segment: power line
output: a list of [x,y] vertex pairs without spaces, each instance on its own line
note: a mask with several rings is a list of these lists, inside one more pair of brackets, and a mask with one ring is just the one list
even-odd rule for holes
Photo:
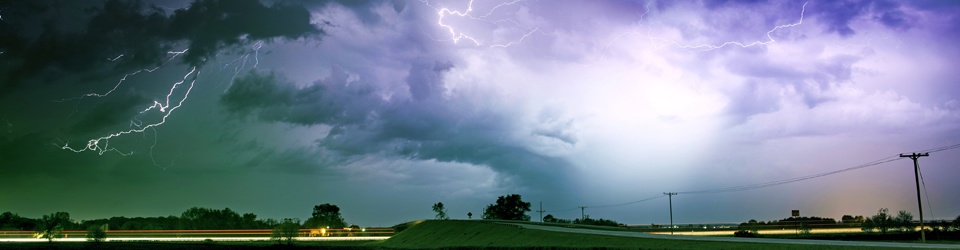
[[[721,188],[700,190],[696,191],[676,192],[672,194],[706,194],[743,191],[769,187],[787,184],[821,177],[838,174],[854,170],[865,168],[902,159],[898,154],[859,165],[837,170],[810,175],[767,182]],[[624,206],[648,201],[667,196],[666,194],[661,194],[638,200],[628,202],[603,205],[585,206],[581,206],[553,211],[554,213],[571,211],[587,207],[596,208],[600,208]],[[956,149],[960,148],[960,144],[952,144],[954,145],[943,146],[915,152],[923,152],[926,154],[943,151]],[[924,193],[926,188],[924,182]]]
[[847,168],[821,173],[805,176],[791,178],[774,181],[752,184],[720,188],[694,191],[678,192],[680,194],[704,194],[728,192],[743,191],[768,187],[781,185],[827,176],[864,168],[874,166],[893,161],[900,160],[898,156],[889,157],[863,164]]

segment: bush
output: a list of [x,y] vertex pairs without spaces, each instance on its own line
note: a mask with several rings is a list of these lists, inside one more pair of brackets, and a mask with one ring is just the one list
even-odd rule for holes
[[759,236],[758,233],[751,231],[743,230],[739,230],[734,233],[735,238],[736,237],[740,237],[755,238]]
[[106,237],[106,233],[104,229],[104,225],[91,225],[93,226],[88,227],[86,234],[87,241],[97,242],[101,242],[105,241]]
[[271,240],[275,240],[279,243],[281,242],[285,242],[288,244],[292,244],[296,236],[298,236],[299,231],[300,223],[299,219],[286,218],[278,226],[274,228],[271,236]]

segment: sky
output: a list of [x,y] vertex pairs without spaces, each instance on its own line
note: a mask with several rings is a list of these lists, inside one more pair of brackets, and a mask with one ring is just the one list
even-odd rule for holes
[[918,214],[913,162],[898,153],[930,152],[921,159],[924,219],[954,219],[960,212],[960,170],[960,80],[955,76],[960,49],[960,4],[954,1],[546,1],[531,0],[423,1],[0,1],[0,174],[0,209],[33,218],[58,211],[68,211],[74,219],[177,215],[191,207],[225,208],[266,218],[309,217],[314,204],[337,204],[347,222],[364,226],[385,226],[434,216],[431,205],[442,201],[455,220],[478,215],[499,196],[515,193],[555,217],[573,219],[585,214],[630,224],[669,223],[667,191],[680,193],[672,197],[674,223],[709,223],[783,219],[795,208],[804,216],[872,215],[881,208]]

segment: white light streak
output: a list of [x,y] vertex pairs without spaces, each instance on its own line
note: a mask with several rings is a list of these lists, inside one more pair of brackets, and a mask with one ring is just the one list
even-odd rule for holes
[[[107,237],[105,241],[119,242],[140,241],[154,241],[177,242],[196,242],[209,240],[216,241],[270,241],[271,237],[179,237],[135,237],[113,238]],[[293,237],[297,241],[362,241],[385,240],[391,238],[388,236],[365,236],[363,237]],[[47,239],[39,238],[0,238],[0,242],[47,242]],[[88,240],[83,237],[75,237],[73,238],[61,238],[53,239],[53,242],[85,242]]]

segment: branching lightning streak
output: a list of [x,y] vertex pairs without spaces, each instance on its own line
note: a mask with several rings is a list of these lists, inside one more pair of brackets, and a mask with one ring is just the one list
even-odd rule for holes
[[[122,85],[126,81],[128,76],[133,76],[145,71],[151,73],[162,67],[172,60],[188,51],[188,49],[185,49],[181,51],[168,51],[167,54],[172,56],[167,60],[159,66],[152,68],[147,68],[138,70],[131,73],[126,74],[109,90],[105,92],[101,93],[89,93],[76,97],[58,100],[53,101],[56,102],[62,102],[80,99],[87,97],[105,97],[109,95]],[[122,54],[110,61],[114,61],[118,59],[124,55]]]
[[674,45],[681,48],[697,50],[702,51],[706,51],[718,49],[731,45],[735,45],[744,48],[762,45],[767,45],[776,42],[772,35],[772,33],[778,30],[802,25],[806,7],[809,2],[805,2],[802,6],[799,21],[795,23],[781,25],[777,26],[766,32],[767,41],[756,41],[746,44],[735,41],[731,41],[725,42],[719,45],[704,44],[696,45],[685,45],[675,41],[664,41],[665,43]]
[[520,43],[529,36],[538,31],[539,31],[539,28],[534,28],[534,29],[522,36],[518,41],[514,42],[510,42],[506,44],[497,44],[489,46],[492,48],[495,47],[505,48],[510,46],[516,43]]
[[[228,86],[224,89],[224,93],[229,90],[232,85],[234,81],[241,71],[245,68],[250,55],[248,52],[235,59],[223,65],[219,70],[224,70],[231,64],[235,65],[234,68],[234,73],[230,81]],[[259,51],[263,46],[263,42],[259,41],[250,46],[254,54],[254,64],[251,68],[257,68],[259,64]]]
[[443,18],[448,14],[452,14],[457,15],[463,17],[468,16],[468,13],[472,12],[473,0],[469,0],[467,11],[462,12],[458,11],[453,11],[447,8],[443,8],[438,11],[439,18],[437,24],[442,27],[446,29],[450,32],[452,38],[455,44],[460,40],[465,38],[471,41],[476,45],[479,46],[480,42],[476,39],[472,37],[461,32],[457,33],[453,27],[443,23]]
[[123,57],[124,55],[125,54],[121,54],[116,57],[112,58],[107,58],[107,60],[113,62]]
[[[439,8],[434,7],[426,0],[420,0],[426,5],[436,10],[438,15],[437,25],[447,30],[450,34],[450,37],[456,45],[460,40],[465,39],[472,42],[477,46],[481,46],[482,43],[479,39],[467,34],[463,32],[459,32],[451,25],[443,23],[444,16],[455,15],[469,18],[473,20],[481,21],[493,24],[497,24],[505,21],[510,22],[517,26],[522,26],[511,20],[504,20],[492,21],[486,18],[491,15],[499,8],[519,3],[524,0],[516,0],[509,2],[499,4],[490,9],[487,13],[479,16],[475,16],[470,13],[474,11],[473,6],[474,1],[470,0],[465,11],[452,10],[448,8]],[[497,47],[501,48],[505,48],[517,43],[519,43],[534,33],[540,31],[538,26],[531,29],[518,40],[509,42],[505,44],[494,44],[489,46],[489,48],[493,48]]]
[[[155,108],[159,108],[160,112],[165,113],[158,122],[144,125],[131,122],[132,125],[136,125],[137,128],[113,133],[105,136],[89,140],[85,147],[77,149],[69,146],[69,143],[63,143],[60,149],[69,150],[78,153],[86,151],[95,151],[102,155],[107,152],[113,151],[125,156],[132,154],[132,152],[128,153],[121,152],[109,146],[109,140],[123,135],[135,133],[142,133],[146,130],[159,126],[165,123],[168,117],[177,109],[182,106],[183,102],[187,99],[194,86],[196,81],[199,76],[199,72],[195,65],[188,73],[184,75],[183,79],[172,86],[167,96],[166,102],[161,104],[155,101],[154,105],[141,112],[141,114]],[[182,97],[176,104],[171,107],[170,98],[179,86],[185,83],[191,75],[194,75]]]

